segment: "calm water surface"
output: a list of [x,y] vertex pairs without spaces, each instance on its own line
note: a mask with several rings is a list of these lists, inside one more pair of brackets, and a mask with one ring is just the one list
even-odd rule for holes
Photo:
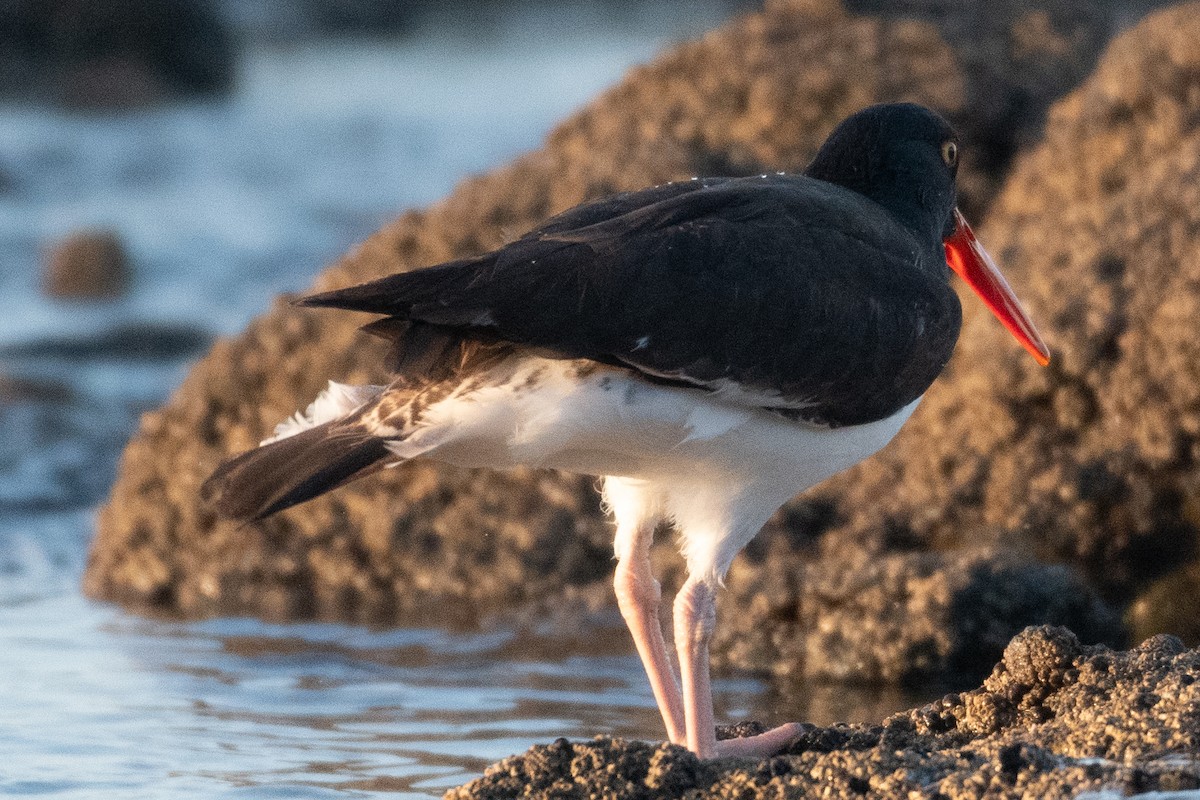
[[[0,365],[0,794],[83,798],[433,796],[478,774],[487,764],[539,742],[604,733],[658,739],[662,726],[626,634],[614,623],[570,637],[512,629],[465,634],[436,630],[371,631],[339,625],[272,625],[248,619],[186,623],[146,619],[84,600],[77,591],[97,504],[104,499],[121,448],[142,412],[162,402],[214,336],[237,332],[279,292],[300,290],[329,261],[406,207],[434,201],[461,179],[535,147],[553,123],[670,41],[714,25],[727,9],[717,2],[634,11],[615,19],[587,5],[551,16],[533,11],[486,30],[430,29],[398,42],[331,41],[249,46],[239,92],[229,101],[115,116],[79,117],[46,110],[0,107]],[[137,276],[130,295],[109,304],[72,304],[46,299],[37,288],[42,249],[71,231],[94,226],[113,228],[128,246]],[[719,712],[727,718],[771,716],[760,683],[726,680],[718,685]],[[813,719],[839,714],[837,696],[828,708],[795,709]],[[121,343],[131,337],[154,346],[133,352]]]
[[646,738],[656,736],[657,717],[638,668],[618,634],[587,643],[587,653],[570,653],[585,643],[542,641],[507,631],[462,636],[434,630],[367,631],[335,625],[273,626],[250,620],[224,620],[187,624],[144,620],[88,603],[72,592],[16,603],[0,610],[6,645],[0,652],[0,747],[7,754],[0,768],[0,793],[78,797],[318,797],[377,792],[404,797],[433,796],[478,774],[487,764],[541,741],[606,732]]

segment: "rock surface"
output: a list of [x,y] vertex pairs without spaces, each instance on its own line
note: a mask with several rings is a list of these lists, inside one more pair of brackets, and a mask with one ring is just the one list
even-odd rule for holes
[[[1139,635],[1162,631],[1174,603],[1188,604],[1196,594],[1194,561],[1200,540],[1200,337],[1200,115],[1200,4],[1190,3],[1157,13],[1116,40],[1086,84],[1052,109],[1042,144],[1021,155],[979,235],[999,259],[1056,354],[1049,369],[1041,369],[1016,348],[977,303],[963,303],[969,316],[951,366],[896,442],[879,457],[826,484],[813,502],[836,499],[844,516],[820,538],[821,559],[836,561],[863,548],[877,552],[915,545],[943,550],[987,542],[1077,567],[1110,603],[1133,606]],[[1191,590],[1153,594],[1153,609],[1137,598],[1171,572]],[[1176,614],[1170,630],[1195,641],[1200,632],[1195,616],[1182,627]]]
[[[1112,606],[1128,608],[1127,623],[1139,637],[1170,631],[1200,641],[1200,617],[1188,613],[1199,593],[1200,479],[1200,341],[1194,333],[1200,297],[1200,109],[1200,4],[1190,3],[1157,13],[1115,40],[1086,84],[1052,109],[1042,142],[1019,157],[979,236],[999,260],[1056,354],[1048,370],[1035,365],[972,297],[963,297],[966,320],[956,356],[903,431],[886,451],[799,500],[754,546],[770,553],[760,569],[735,569],[730,576],[717,643],[718,658],[741,668],[767,664],[791,671],[806,652],[814,673],[845,625],[865,642],[856,652],[867,676],[886,668],[876,662],[884,652],[896,654],[891,670],[913,669],[912,651],[943,654],[942,669],[954,663],[955,646],[931,636],[923,621],[938,615],[852,592],[855,604],[875,602],[879,611],[857,615],[836,600],[812,602],[811,589],[761,591],[761,585],[788,586],[776,576],[808,574],[819,583],[853,574],[855,562],[882,569],[878,557],[915,548],[947,552],[985,545],[1047,562],[1071,564]],[[1071,625],[1090,641],[1113,641],[1102,623],[1086,631],[1082,616],[1039,620]],[[990,628],[1011,636],[1021,621],[1017,613]],[[1045,586],[1034,568],[1017,581],[1024,587]],[[909,622],[892,621],[888,608],[908,614]],[[960,604],[954,615],[989,612]],[[968,652],[985,641],[963,635]],[[950,636],[955,629],[948,620],[938,633]],[[811,552],[788,544],[800,539]]]
[[42,290],[46,295],[57,298],[97,300],[115,298],[125,293],[131,278],[131,269],[128,256],[120,238],[115,232],[107,230],[84,230],[72,234],[54,245],[47,251],[42,277]]
[[[1021,0],[998,0],[992,3],[962,2],[955,0],[847,0],[847,6],[854,12],[927,20],[935,24],[944,38],[952,47],[965,75],[965,93],[970,99],[971,115],[955,122],[968,138],[980,170],[961,181],[970,194],[987,198],[996,191],[1006,174],[1014,153],[1040,139],[1046,109],[1052,102],[1087,77],[1114,30],[1163,3],[1152,0],[1098,0],[1089,4],[1066,0],[1032,3]],[[969,203],[964,207],[969,218],[975,210]]]
[[[332,380],[378,383],[379,348],[353,330],[362,320],[332,312],[300,312],[281,303],[236,338],[217,343],[164,409],[147,416],[125,453],[120,478],[102,512],[84,583],[88,594],[144,608],[193,615],[247,613],[277,618],[318,617],[386,623],[431,619],[472,623],[503,608],[609,603],[610,533],[588,479],[527,471],[503,474],[454,470],[417,462],[256,525],[237,527],[219,522],[197,503],[197,486],[225,456],[250,447]],[[1029,421],[1060,431],[1042,399],[1023,412],[1016,404],[1063,373],[1026,370],[1018,349],[980,319],[963,334],[969,354],[989,353],[989,362],[961,356],[889,454],[831,489],[785,508],[730,576],[716,657],[728,664],[800,677],[806,670],[830,679],[910,681],[991,663],[1008,637],[1032,621],[1070,624],[1091,639],[1115,639],[1116,623],[1073,570],[1016,557],[1028,529],[1043,556],[1091,567],[1069,544],[1098,538],[1088,519],[1034,517],[1035,529],[1007,513],[1017,485],[988,473],[989,457]],[[778,2],[642,67],[550,135],[545,148],[489,175],[466,182],[447,200],[425,212],[411,212],[374,236],[319,279],[317,288],[331,288],[493,247],[549,215],[589,197],[702,173],[742,173],[801,167],[837,120],[869,102],[904,98],[933,105],[969,131],[991,115],[964,87],[981,80],[929,22],[850,16],[833,2]],[[983,140],[961,175],[976,209],[987,204],[993,179],[1008,163],[1012,145]],[[1040,49],[1044,73],[1060,76],[1081,75],[1095,53],[1082,46]],[[1193,5],[1166,22],[1153,20],[1124,39],[1149,42],[1147,54],[1200,17]],[[1043,482],[1073,469],[1073,451],[1061,445],[1035,453]],[[1084,30],[1109,30],[1103,7],[1080,2],[1072,7]],[[1065,319],[1047,325],[1057,348],[1074,347]],[[667,540],[655,555],[677,581],[679,562]],[[1016,249],[1003,258],[1023,289],[1028,271]],[[1004,113],[1013,118],[1037,120],[1043,111],[1031,100]],[[1015,24],[1042,6],[1014,2],[1002,6]],[[1110,567],[1128,567],[1137,548],[1119,551],[1120,527]],[[1040,320],[1053,308],[1036,287],[1030,305]],[[986,235],[1016,243],[995,221]],[[975,404],[994,391],[1000,398],[979,413]],[[831,634],[857,625],[862,635]],[[1038,164],[1050,181],[1055,165]]]
[[739,561],[727,579],[728,595],[723,598],[713,647],[715,664],[751,671],[770,670],[783,690],[808,691],[812,682],[920,685],[941,679],[985,675],[1011,637],[1028,624],[1069,624],[1086,642],[1121,640],[1120,621],[1074,570],[1062,565],[1041,564],[1015,551],[993,548],[957,549],[946,552],[875,553],[846,547],[838,557],[802,560],[778,547],[769,555],[759,551]]
[[[559,740],[495,764],[479,780],[446,794],[448,800],[523,798],[606,798],[613,800],[688,798],[932,798],[985,800],[1004,798],[1076,798],[1083,792],[1104,790],[1116,797],[1151,791],[1169,792],[1200,789],[1200,651],[1186,649],[1176,637],[1158,636],[1127,652],[1114,652],[1102,646],[1083,646],[1068,630],[1046,627],[1028,629],[1008,643],[1001,660],[980,688],[884,719],[883,724],[810,727],[784,754],[762,761],[730,759],[701,762],[682,747],[600,738],[584,743]],[[752,733],[755,726],[746,724],[738,732]]]

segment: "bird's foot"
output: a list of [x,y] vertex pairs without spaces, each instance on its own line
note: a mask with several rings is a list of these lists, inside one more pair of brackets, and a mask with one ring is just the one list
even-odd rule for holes
[[739,738],[716,741],[716,757],[737,757],[766,758],[778,754],[808,728],[802,723],[788,723],[760,734]]

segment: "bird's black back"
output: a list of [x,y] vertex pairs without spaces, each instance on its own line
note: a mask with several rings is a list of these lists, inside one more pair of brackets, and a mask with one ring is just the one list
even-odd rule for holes
[[[720,392],[730,401],[772,408],[830,425],[860,424],[887,417],[921,395],[947,362],[960,327],[960,308],[949,279],[939,232],[953,205],[953,175],[932,187],[915,187],[921,203],[896,214],[864,193],[806,175],[775,175],[694,180],[618,195],[569,209],[523,237],[490,253],[307,298],[300,303],[379,313],[392,321],[374,325],[399,340],[422,327],[426,339],[504,341],[559,357],[586,358],[635,370],[647,377]],[[931,141],[941,132],[920,130]]]

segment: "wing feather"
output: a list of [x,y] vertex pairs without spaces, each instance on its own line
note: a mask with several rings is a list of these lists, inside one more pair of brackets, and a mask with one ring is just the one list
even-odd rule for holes
[[[454,331],[455,335],[513,342],[567,358],[587,358],[636,370],[652,379],[674,381],[785,408],[800,408],[823,423],[848,424],[883,418],[919,396],[943,367],[956,337],[960,313],[939,247],[925,246],[877,204],[847,190],[801,175],[685,182],[622,195],[572,209],[494,253],[401,274],[303,300],[303,304],[365,311]],[[746,391],[729,394],[730,383]]]

